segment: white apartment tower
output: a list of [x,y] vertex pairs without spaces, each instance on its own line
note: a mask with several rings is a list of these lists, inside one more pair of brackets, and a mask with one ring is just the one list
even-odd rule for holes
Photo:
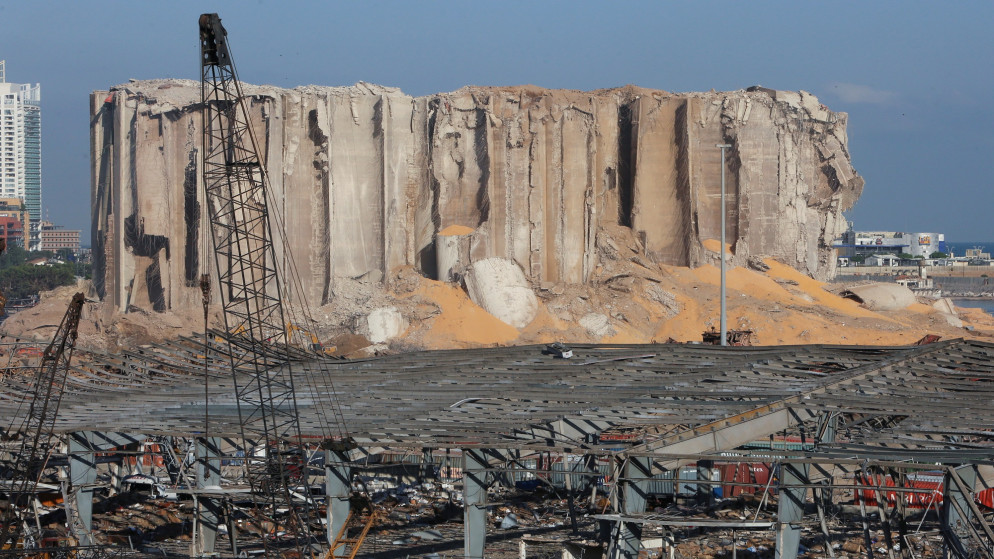
[[0,60],[0,198],[19,198],[23,200],[25,209],[29,212],[30,226],[30,248],[37,249],[42,215],[41,170],[41,102],[40,84],[21,84],[7,83],[5,73],[5,61]]

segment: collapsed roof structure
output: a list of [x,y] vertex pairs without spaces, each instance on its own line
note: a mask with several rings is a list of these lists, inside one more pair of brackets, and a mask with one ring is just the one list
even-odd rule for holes
[[[910,473],[938,470],[944,477],[941,528],[944,544],[958,556],[989,556],[994,536],[973,498],[994,480],[993,344],[953,339],[920,347],[806,346],[725,348],[699,345],[574,345],[572,359],[558,359],[536,346],[422,352],[353,361],[335,360],[300,351],[294,371],[302,437],[321,440],[330,403],[335,400],[357,448],[325,448],[324,470],[311,469],[314,481],[325,475],[329,534],[335,534],[348,514],[351,472],[374,457],[418,453],[430,462],[449,449],[462,458],[466,557],[486,557],[486,488],[503,472],[523,472],[526,458],[542,452],[557,455],[579,479],[603,478],[606,463],[608,483],[601,486],[613,505],[597,518],[611,527],[608,550],[612,557],[637,557],[643,525],[679,526],[679,521],[646,512],[647,486],[662,475],[693,464],[773,462],[778,496],[777,557],[796,557],[802,526],[818,522],[803,507],[809,491],[853,486],[853,476],[889,472],[895,484],[888,492],[916,491],[900,482]],[[238,435],[238,417],[226,360],[213,353],[225,349],[213,343],[211,357],[206,359],[203,341],[189,338],[114,355],[83,353],[68,382],[55,429],[69,441],[67,461],[74,479],[89,479],[91,486],[76,497],[85,523],[93,484],[108,483],[93,456],[153,438],[179,448],[179,442],[208,434],[219,441]],[[0,390],[0,413],[12,416],[32,392],[22,376],[7,374]],[[209,498],[224,499],[224,485],[188,490]],[[210,459],[220,461],[229,446],[221,442]],[[702,473],[701,487],[713,481]],[[202,533],[216,529],[205,522]]]

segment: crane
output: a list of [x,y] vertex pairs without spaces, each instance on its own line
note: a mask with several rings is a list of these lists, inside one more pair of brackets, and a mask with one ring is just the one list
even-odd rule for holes
[[9,502],[3,513],[0,529],[0,548],[13,549],[21,539],[23,547],[28,548],[37,543],[38,538],[19,500],[35,495],[42,472],[46,467],[51,449],[53,430],[68,374],[77,336],[78,325],[85,300],[83,293],[75,293],[52,341],[43,352],[41,361],[33,380],[33,390],[27,413],[19,427],[12,427],[6,435],[19,437],[19,444],[13,456],[8,492]]
[[[249,122],[249,117],[227,41],[227,34],[218,15],[211,13],[199,17],[202,79],[202,174],[226,332],[243,440],[258,444],[254,459],[245,460],[247,480],[263,502],[262,508],[275,517],[279,509],[289,510],[288,517],[280,525],[290,536],[299,557],[311,557],[308,502],[294,502],[286,458],[295,442],[300,445],[301,432],[292,376],[288,334],[267,201],[267,178]],[[269,543],[264,539],[267,557]]]
[[[0,291],[0,317],[4,314],[6,302],[7,302],[7,298]],[[6,240],[0,237],[0,255],[6,250]]]

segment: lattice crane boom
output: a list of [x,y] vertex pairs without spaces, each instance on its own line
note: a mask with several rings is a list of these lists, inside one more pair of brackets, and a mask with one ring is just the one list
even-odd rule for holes
[[[12,460],[8,507],[4,511],[0,528],[0,546],[13,548],[21,537],[26,541],[37,535],[31,533],[31,524],[25,521],[27,516],[18,504],[21,498],[34,496],[51,450],[53,430],[64,390],[77,337],[78,327],[85,298],[83,293],[75,293],[52,341],[45,350],[33,381],[33,391],[26,415],[20,428],[16,428],[19,443]],[[7,436],[15,436],[12,431]]]
[[281,298],[282,293],[267,201],[267,179],[250,126],[249,115],[228,46],[226,33],[217,14],[202,14],[199,19],[201,47],[203,120],[202,171],[225,323],[243,438],[262,446],[256,460],[246,460],[248,481],[264,497],[272,513],[285,506],[290,512],[290,519],[282,526],[292,535],[301,557],[310,556],[309,513],[306,502],[299,505],[292,500],[289,473],[285,459],[290,447],[302,440],[291,369],[286,320]]
[[[5,307],[7,300],[6,295],[5,297],[1,291],[0,294],[0,316],[2,316],[5,311]],[[0,255],[6,250],[6,240],[1,238],[0,238]]]

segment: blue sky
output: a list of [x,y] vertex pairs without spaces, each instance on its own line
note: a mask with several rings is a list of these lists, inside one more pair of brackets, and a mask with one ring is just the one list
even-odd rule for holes
[[994,115],[994,2],[534,2],[308,2],[253,0],[234,2],[57,2],[0,0],[0,58],[7,60],[7,81],[42,83],[44,204],[52,221],[89,233],[89,167],[88,94],[132,79],[199,78],[197,18],[201,12],[218,12],[227,28],[240,77],[247,82],[291,87],[304,84],[349,85],[359,80],[397,87],[414,96],[454,90],[465,85],[534,85],[585,90],[632,84],[671,91],[732,90],[758,84],[777,89],[811,91],[833,110],[849,112],[850,149],[854,166],[866,179],[865,193],[849,216],[858,229],[944,232],[949,241],[994,241],[992,166]]

